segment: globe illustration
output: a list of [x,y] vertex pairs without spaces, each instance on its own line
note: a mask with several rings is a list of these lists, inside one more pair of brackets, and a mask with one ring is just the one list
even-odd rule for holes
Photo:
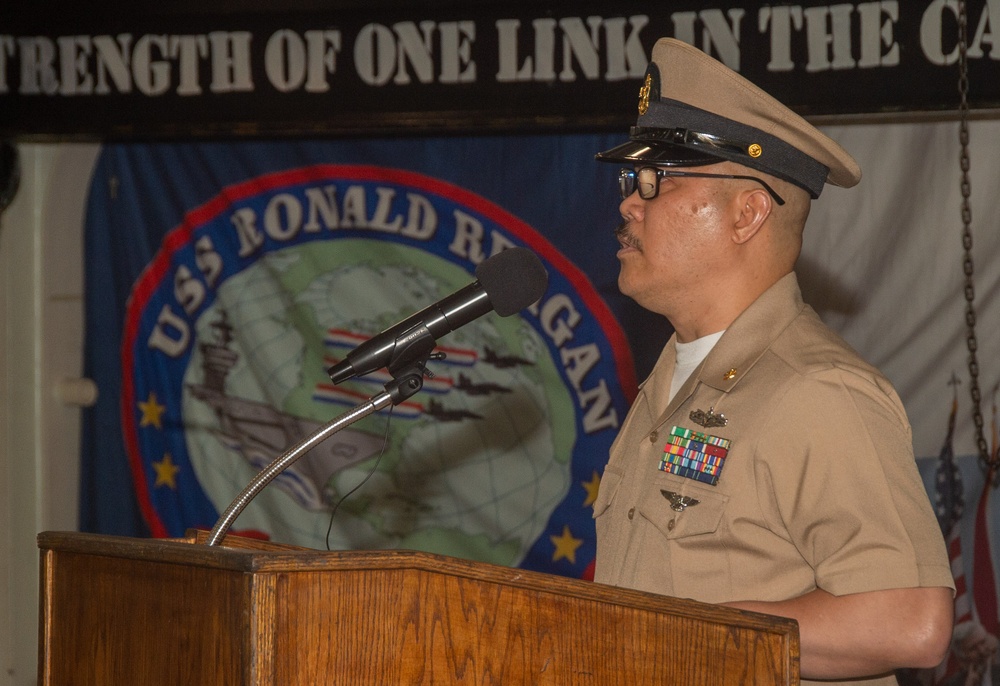
[[[396,407],[364,418],[313,448],[264,490],[238,518],[232,529],[262,531],[274,540],[320,549],[407,548],[508,565],[518,565],[570,488],[570,458],[576,438],[575,405],[543,336],[534,328],[529,310],[505,318],[488,313],[437,342],[444,359],[429,361],[424,390]],[[183,410],[188,452],[201,486],[220,514],[263,466],[327,422],[382,391],[390,377],[384,370],[334,386],[325,371],[357,344],[470,283],[475,277],[454,262],[415,247],[386,241],[348,238],[302,244],[271,253],[218,286],[215,299],[197,321],[197,344],[185,374]]]

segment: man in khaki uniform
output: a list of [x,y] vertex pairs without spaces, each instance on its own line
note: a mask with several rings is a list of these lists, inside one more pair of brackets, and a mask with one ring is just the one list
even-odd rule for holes
[[676,331],[641,390],[611,451],[594,510],[598,536],[596,581],[794,618],[800,623],[802,678],[895,683],[891,669],[934,666],[944,658],[951,636],[954,588],[943,541],[913,459],[910,428],[900,401],[887,379],[863,360],[803,303],[793,270],[810,204],[827,182],[848,188],[861,180],[858,165],[840,146],[749,82],[700,51],[670,38],[657,42],[640,95],[638,120],[627,143],[598,155],[599,160],[629,164],[621,173],[620,289],[644,307],[667,317]]

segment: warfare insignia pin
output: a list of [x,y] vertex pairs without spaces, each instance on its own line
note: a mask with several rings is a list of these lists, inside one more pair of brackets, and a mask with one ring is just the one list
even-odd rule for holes
[[722,413],[714,414],[714,407],[711,407],[707,412],[699,409],[694,410],[689,414],[689,418],[694,422],[706,428],[723,427],[728,424],[728,419]]
[[693,506],[699,504],[701,501],[690,496],[681,495],[672,491],[661,489],[661,494],[670,501],[670,507],[673,511],[682,512],[689,506]]
[[677,426],[673,426],[659,466],[659,470],[715,486],[718,481],[731,444],[730,440]]

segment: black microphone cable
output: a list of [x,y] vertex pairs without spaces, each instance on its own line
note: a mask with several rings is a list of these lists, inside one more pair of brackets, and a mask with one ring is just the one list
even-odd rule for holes
[[341,497],[335,504],[331,512],[325,541],[327,551],[331,551],[330,538],[334,517],[341,504],[350,496],[362,487],[373,475],[377,469],[386,450],[388,442],[389,430],[391,422],[394,405],[390,405],[385,430],[382,447],[371,468],[364,478]]

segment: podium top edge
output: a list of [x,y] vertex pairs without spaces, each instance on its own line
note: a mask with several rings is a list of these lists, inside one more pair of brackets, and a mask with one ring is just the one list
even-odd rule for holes
[[37,535],[37,543],[42,555],[74,554],[129,559],[156,564],[177,564],[249,574],[267,574],[408,571],[432,573],[533,590],[537,592],[663,612],[727,624],[737,621],[742,625],[770,632],[797,636],[798,626],[795,620],[606,585],[588,581],[412,550],[324,551],[249,539],[234,540],[228,536],[220,546],[210,546],[197,540],[206,538],[195,533],[181,539],[137,538],[78,532],[42,532]]

